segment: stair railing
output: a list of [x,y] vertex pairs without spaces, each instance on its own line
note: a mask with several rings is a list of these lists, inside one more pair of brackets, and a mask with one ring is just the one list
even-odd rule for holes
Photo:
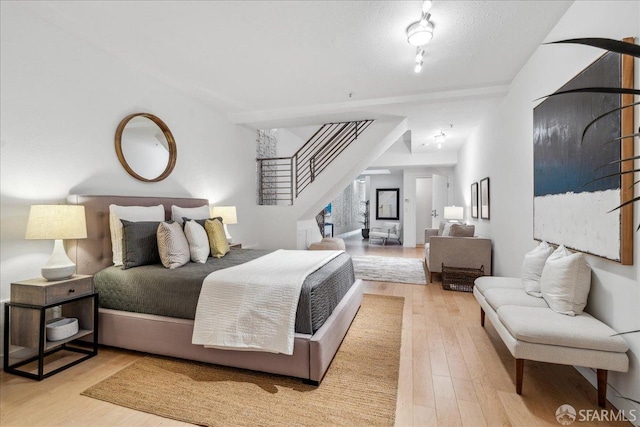
[[329,123],[322,125],[306,143],[291,157],[281,157],[257,159],[258,164],[259,190],[259,204],[280,204],[284,202],[291,204],[307,186],[314,182],[317,176],[324,170],[365,130],[370,126],[373,120],[364,120],[360,121]]

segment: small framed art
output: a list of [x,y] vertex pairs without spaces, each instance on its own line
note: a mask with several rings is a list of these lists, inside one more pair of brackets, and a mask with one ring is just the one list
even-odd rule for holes
[[478,184],[479,183],[475,182],[471,184],[471,217],[473,218],[477,218],[479,217],[478,210]]
[[480,217],[483,219],[490,219],[490,196],[489,177],[480,180]]

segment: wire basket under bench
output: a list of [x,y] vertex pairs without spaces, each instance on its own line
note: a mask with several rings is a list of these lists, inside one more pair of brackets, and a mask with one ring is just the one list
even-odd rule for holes
[[450,290],[468,292],[473,292],[473,288],[475,279],[484,275],[484,267],[483,265],[479,268],[448,267],[442,264],[442,288],[446,290]]

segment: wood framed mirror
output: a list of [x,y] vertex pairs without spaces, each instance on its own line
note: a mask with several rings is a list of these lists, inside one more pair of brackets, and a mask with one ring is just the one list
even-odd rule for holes
[[116,153],[121,164],[132,177],[145,182],[158,182],[169,176],[174,168],[177,157],[177,147],[173,136],[167,125],[155,115],[147,113],[137,113],[126,116],[117,127],[115,138],[115,145]]

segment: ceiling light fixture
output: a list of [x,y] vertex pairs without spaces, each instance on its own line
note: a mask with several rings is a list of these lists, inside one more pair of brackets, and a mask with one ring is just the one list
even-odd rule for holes
[[407,42],[411,45],[417,47],[416,51],[414,72],[419,73],[422,69],[425,50],[420,47],[428,43],[433,37],[434,25],[430,22],[431,14],[429,13],[433,2],[430,0],[424,0],[422,7],[421,16],[420,20],[410,24],[406,29]]
[[408,26],[406,31],[408,43],[416,47],[424,45],[430,41],[433,37],[433,31],[434,27],[432,23],[429,21],[430,17],[430,13],[423,13],[421,20],[415,22]]
[[440,131],[440,133],[435,135],[434,138],[435,142],[438,143],[438,148],[442,148],[441,147],[442,142],[444,142],[446,138],[446,134],[444,132]]

